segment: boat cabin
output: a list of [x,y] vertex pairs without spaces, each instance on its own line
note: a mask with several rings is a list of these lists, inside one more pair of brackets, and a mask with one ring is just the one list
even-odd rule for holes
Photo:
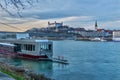
[[52,58],[53,54],[53,46],[52,41],[46,40],[39,40],[25,39],[15,39],[9,40],[5,39],[7,40],[0,40],[0,42],[5,42],[15,45],[13,46],[14,48],[14,53],[19,54],[17,55],[23,57],[28,58],[26,57],[35,58]]

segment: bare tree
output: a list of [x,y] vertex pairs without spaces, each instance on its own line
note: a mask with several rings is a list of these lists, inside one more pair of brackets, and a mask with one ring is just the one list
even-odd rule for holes
[[17,16],[18,14],[21,18],[21,11],[27,8],[28,7],[33,6],[33,5],[36,1],[38,4],[38,0],[0,0],[0,8],[6,12],[10,15],[14,16],[14,14],[12,13],[10,8],[15,9]]
[[[4,11],[9,14],[9,15],[14,16],[16,15],[20,17],[22,17],[22,12],[23,10],[33,6],[33,4],[38,3],[38,0],[0,0],[0,7]],[[20,28],[10,25],[10,24],[3,22],[0,21],[0,24],[5,25],[5,26],[8,26],[17,30],[21,30]],[[12,11],[12,10],[14,10]],[[13,11],[14,11],[14,12]]]

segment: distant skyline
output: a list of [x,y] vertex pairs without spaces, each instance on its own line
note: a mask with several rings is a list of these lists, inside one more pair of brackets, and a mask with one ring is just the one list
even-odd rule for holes
[[[69,25],[71,27],[79,27],[87,29],[94,29],[95,22],[97,19],[98,23],[98,27],[100,28],[111,29],[120,29],[120,0],[37,0],[39,1],[38,3],[34,3],[32,7],[29,7],[24,10],[20,11],[23,12],[20,14],[24,17],[21,18],[17,15],[13,8],[9,8],[12,12],[12,13],[16,15],[17,16],[12,16],[8,14],[1,9],[0,10],[0,22],[7,23],[18,28],[14,28],[1,24],[0,25],[0,30],[3,31],[24,31],[31,28],[36,27],[38,28],[43,27],[47,27],[47,25],[48,21],[52,22],[56,21],[59,22],[63,21],[65,25]],[[1,3],[3,0],[0,1]],[[19,30],[16,29],[19,28]]]

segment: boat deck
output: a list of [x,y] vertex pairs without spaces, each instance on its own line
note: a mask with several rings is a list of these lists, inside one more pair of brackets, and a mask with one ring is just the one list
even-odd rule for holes
[[68,60],[63,59],[53,58],[52,61],[57,63],[68,64],[69,64],[68,61]]

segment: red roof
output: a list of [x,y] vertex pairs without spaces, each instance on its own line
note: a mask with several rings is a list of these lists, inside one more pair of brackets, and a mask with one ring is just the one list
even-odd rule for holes
[[105,29],[97,29],[98,32],[100,32],[104,30]]

